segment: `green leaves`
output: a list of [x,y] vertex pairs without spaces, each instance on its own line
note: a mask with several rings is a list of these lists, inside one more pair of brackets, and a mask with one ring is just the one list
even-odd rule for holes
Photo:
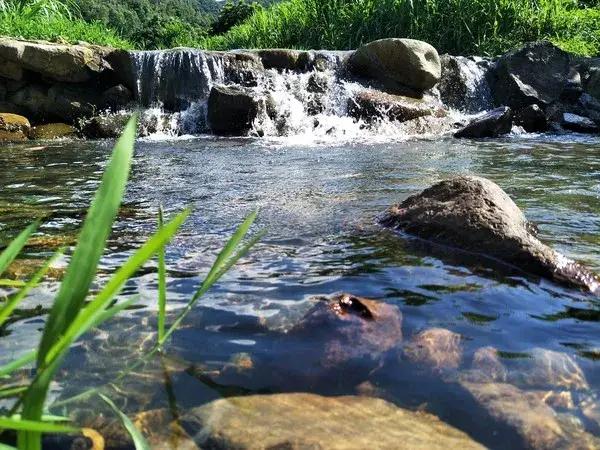
[[121,422],[132,438],[135,446],[136,450],[151,450],[149,445],[140,432],[126,415],[118,409],[118,407],[107,397],[101,394],[98,394],[113,410],[118,416]]
[[[83,225],[79,240],[47,321],[37,354],[37,373],[23,400],[23,419],[37,421],[41,418],[49,385],[67,350],[69,345],[84,329],[74,330],[72,326],[74,322],[86,325],[95,318],[94,313],[98,313],[106,298],[122,284],[122,279],[113,279],[109,289],[100,300],[93,304],[95,309],[85,311],[85,316],[81,316],[84,304],[113,224],[118,212],[124,194],[132,160],[138,118],[132,117],[117,143]],[[19,448],[29,450],[41,450],[41,436],[37,431],[24,431],[18,434]],[[121,276],[129,272],[129,267],[117,275]]]
[[[163,339],[165,334],[166,308],[167,297],[166,292],[166,272],[165,249],[163,245],[159,250],[158,265],[158,288],[159,292],[158,303],[159,308],[158,315],[158,339],[160,343]],[[159,209],[158,223],[159,231],[164,226],[164,216],[162,206],[160,206]]]
[[39,222],[35,222],[28,227],[15,238],[4,251],[0,255],[0,275],[5,272],[12,262],[14,261],[25,245],[30,236],[36,231],[39,225]]
[[39,433],[76,433],[80,430],[74,427],[50,422],[26,420],[19,417],[0,417],[0,429],[7,429],[19,431],[29,431]]

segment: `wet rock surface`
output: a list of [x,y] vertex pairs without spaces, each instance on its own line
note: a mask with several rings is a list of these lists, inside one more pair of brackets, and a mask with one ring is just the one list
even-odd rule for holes
[[357,49],[351,57],[349,63],[351,70],[356,74],[360,76],[377,79],[384,82],[392,81],[420,92],[427,90],[435,86],[441,77],[441,65],[439,55],[435,48],[425,42],[409,39],[381,39],[367,44]]
[[596,123],[592,120],[586,117],[577,114],[571,113],[562,113],[562,119],[560,123],[563,128],[573,131],[583,133],[597,133],[600,129]]
[[522,48],[503,56],[498,60],[491,76],[491,85],[495,102],[498,106],[505,105],[517,110],[533,104],[537,104],[543,107],[559,100],[568,84],[570,77],[572,60],[571,55],[548,42],[544,41],[527,44]]
[[37,126],[32,128],[29,134],[30,139],[37,140],[42,140],[62,138],[69,138],[76,137],[78,131],[72,126],[67,124],[61,123],[52,123]]
[[259,114],[259,102],[254,96],[253,92],[247,89],[240,87],[235,87],[215,86],[211,91],[208,101],[208,120],[212,131],[217,134],[241,134],[250,130],[253,122]]
[[558,416],[536,393],[523,391],[510,384],[498,383],[475,383],[463,382],[462,386],[483,406],[492,417],[511,426],[520,435],[526,448],[543,450],[568,448],[587,449],[599,448],[600,441],[588,433],[579,425],[568,417]]
[[466,250],[487,255],[520,268],[527,272],[546,277],[565,284],[578,287],[596,294],[600,289],[600,283],[597,276],[578,264],[559,254],[538,240],[534,233],[534,228],[526,219],[522,212],[499,186],[487,179],[471,176],[459,176],[441,182],[389,209],[381,222],[386,226],[396,228],[419,237]]
[[462,129],[455,133],[455,137],[460,138],[487,138],[498,137],[507,134],[512,130],[513,118],[513,114],[511,109],[507,107],[500,107],[474,119]]
[[404,122],[418,118],[428,116],[434,114],[435,108],[432,104],[420,99],[415,99],[408,97],[393,95],[377,91],[364,91],[359,93],[348,101],[348,108],[350,116],[370,122],[380,119],[386,119],[400,122]]
[[517,112],[514,119],[515,125],[522,127],[526,132],[535,133],[548,131],[549,126],[549,122],[545,113],[537,104],[533,104],[526,107]]
[[432,415],[404,410],[382,400],[363,397],[322,397],[310,394],[280,394],[267,396],[249,396],[219,400],[194,410],[182,418],[183,425],[202,448],[225,449],[271,449],[275,448],[296,449],[382,449],[397,448],[400,443],[407,448],[422,449],[444,449],[448,448],[479,449],[483,447],[461,432],[445,424]]
[[19,115],[7,113],[0,113],[0,141],[9,142],[17,142],[27,140],[31,127],[28,119]]

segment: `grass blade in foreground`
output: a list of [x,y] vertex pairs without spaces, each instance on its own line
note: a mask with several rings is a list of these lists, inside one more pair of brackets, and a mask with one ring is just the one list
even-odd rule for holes
[[38,421],[25,420],[19,417],[16,418],[0,417],[0,428],[21,431],[30,431],[40,433],[76,433],[80,430],[74,427],[46,422]]
[[0,309],[0,326],[2,326],[12,313],[24,299],[31,290],[38,285],[53,264],[63,254],[60,250],[50,259],[44,265],[22,289],[5,303]]
[[[92,282],[96,274],[97,267],[123,198],[132,160],[137,123],[137,117],[132,117],[116,145],[97,192],[86,217],[77,245],[46,324],[40,344],[37,358],[38,364],[36,377],[23,398],[23,419],[37,421],[41,418],[49,385],[60,362],[60,358],[53,362],[48,367],[44,364],[48,352],[73,321],[82,308]],[[24,450],[41,450],[41,436],[40,432],[22,431],[18,434],[18,447]]]
[[119,417],[123,425],[131,436],[133,441],[135,445],[136,450],[150,450],[150,446],[140,432],[126,415],[118,409],[118,407],[107,397],[101,394],[99,395],[113,410]]
[[8,266],[13,262],[27,242],[29,238],[37,229],[39,225],[39,222],[35,222],[28,227],[16,237],[0,255],[0,274],[4,273]]
[[[159,294],[158,301],[159,305],[158,318],[158,339],[161,343],[165,333],[166,309],[166,304],[167,300],[166,295],[166,275],[165,246],[162,246],[159,251],[158,264],[158,284]],[[162,206],[160,206],[159,208],[158,225],[160,231],[164,225],[164,216]]]

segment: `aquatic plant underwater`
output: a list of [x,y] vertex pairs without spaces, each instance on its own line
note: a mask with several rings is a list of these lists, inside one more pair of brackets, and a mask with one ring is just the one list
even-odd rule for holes
[[[127,260],[98,292],[92,294],[91,287],[124,195],[132,162],[138,117],[133,117],[115,146],[99,187],[89,209],[68,267],[45,324],[41,340],[37,348],[0,368],[0,376],[8,383],[0,388],[0,399],[15,399],[12,410],[0,418],[0,429],[16,431],[18,448],[24,450],[38,450],[42,448],[42,434],[47,433],[78,433],[78,428],[70,424],[68,418],[53,415],[48,412],[52,405],[47,405],[47,395],[51,384],[70,348],[82,335],[135,304],[136,297],[123,301],[115,301],[128,279],[157,254],[159,262],[159,290],[158,337],[154,346],[137,361],[122,371],[122,379],[160,351],[203,295],[241,258],[257,243],[264,233],[260,232],[244,241],[258,214],[253,213],[242,223],[221,251],[200,286],[184,308],[168,327],[166,317],[166,277],[165,248],[191,212],[185,209],[170,221],[164,222],[162,207],[159,211],[158,230],[136,251]],[[30,280],[23,284],[9,280],[0,280],[0,286],[18,288],[17,292],[9,297],[0,307],[0,326],[6,323],[32,289],[40,282],[56,260],[65,253],[60,249]],[[37,221],[28,227],[11,242],[0,255],[0,277],[16,258],[41,223]],[[150,448],[129,420],[99,388],[93,388],[77,397],[99,396],[113,409],[131,436],[137,449]],[[32,379],[25,382],[10,383],[10,375],[33,363]],[[0,442],[0,449],[14,448]]]

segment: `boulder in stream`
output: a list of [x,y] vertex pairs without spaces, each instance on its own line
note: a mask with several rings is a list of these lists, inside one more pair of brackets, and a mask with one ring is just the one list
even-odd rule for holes
[[600,293],[600,278],[579,264],[567,258],[541,242],[535,235],[534,227],[528,222],[523,213],[500,187],[491,181],[480,177],[470,176],[458,176],[439,183],[391,207],[382,219],[383,224],[432,241],[480,254],[484,254],[517,267],[527,272],[552,279],[558,282],[581,288],[593,293]]
[[364,45],[355,51],[351,57],[349,63],[352,72],[360,76],[377,79],[384,82],[393,81],[416,91],[422,92],[432,88],[437,84],[441,76],[441,66],[439,54],[435,48],[426,42],[410,39],[391,38],[378,40]]
[[513,119],[513,114],[511,109],[507,107],[501,107],[486,113],[474,119],[462,129],[455,133],[455,138],[487,138],[498,137],[510,133],[512,129]]
[[491,77],[491,84],[493,95],[496,105],[506,105],[517,110],[533,104],[538,104],[544,108],[548,105],[559,100],[564,91],[568,86],[572,75],[571,66],[572,59],[570,54],[562,50],[550,42],[544,41],[525,44],[524,47],[503,56],[498,60]]
[[246,88],[234,86],[214,86],[210,93],[208,101],[208,120],[211,130],[217,134],[229,134],[231,135],[247,133],[251,128],[254,121],[257,117],[259,113],[259,102],[255,97],[252,91]]
[[586,117],[577,114],[571,113],[563,113],[562,116],[561,126],[565,129],[581,133],[596,133],[600,131],[600,129],[596,123],[592,120]]
[[472,449],[484,448],[462,432],[442,422],[433,415],[401,409],[383,400],[365,397],[324,397],[311,394],[295,393],[287,394],[246,396],[218,400],[193,410],[182,417],[182,425],[201,448],[251,450],[278,449],[294,450],[317,449],[347,450],[404,448],[430,450],[445,450],[449,448]]
[[547,131],[549,127],[549,123],[545,113],[537,104],[532,104],[518,111],[515,115],[515,124],[523,128],[527,132],[532,133],[543,132]]
[[28,119],[19,115],[7,113],[0,113],[0,141],[9,142],[15,142],[27,140],[31,127]]

